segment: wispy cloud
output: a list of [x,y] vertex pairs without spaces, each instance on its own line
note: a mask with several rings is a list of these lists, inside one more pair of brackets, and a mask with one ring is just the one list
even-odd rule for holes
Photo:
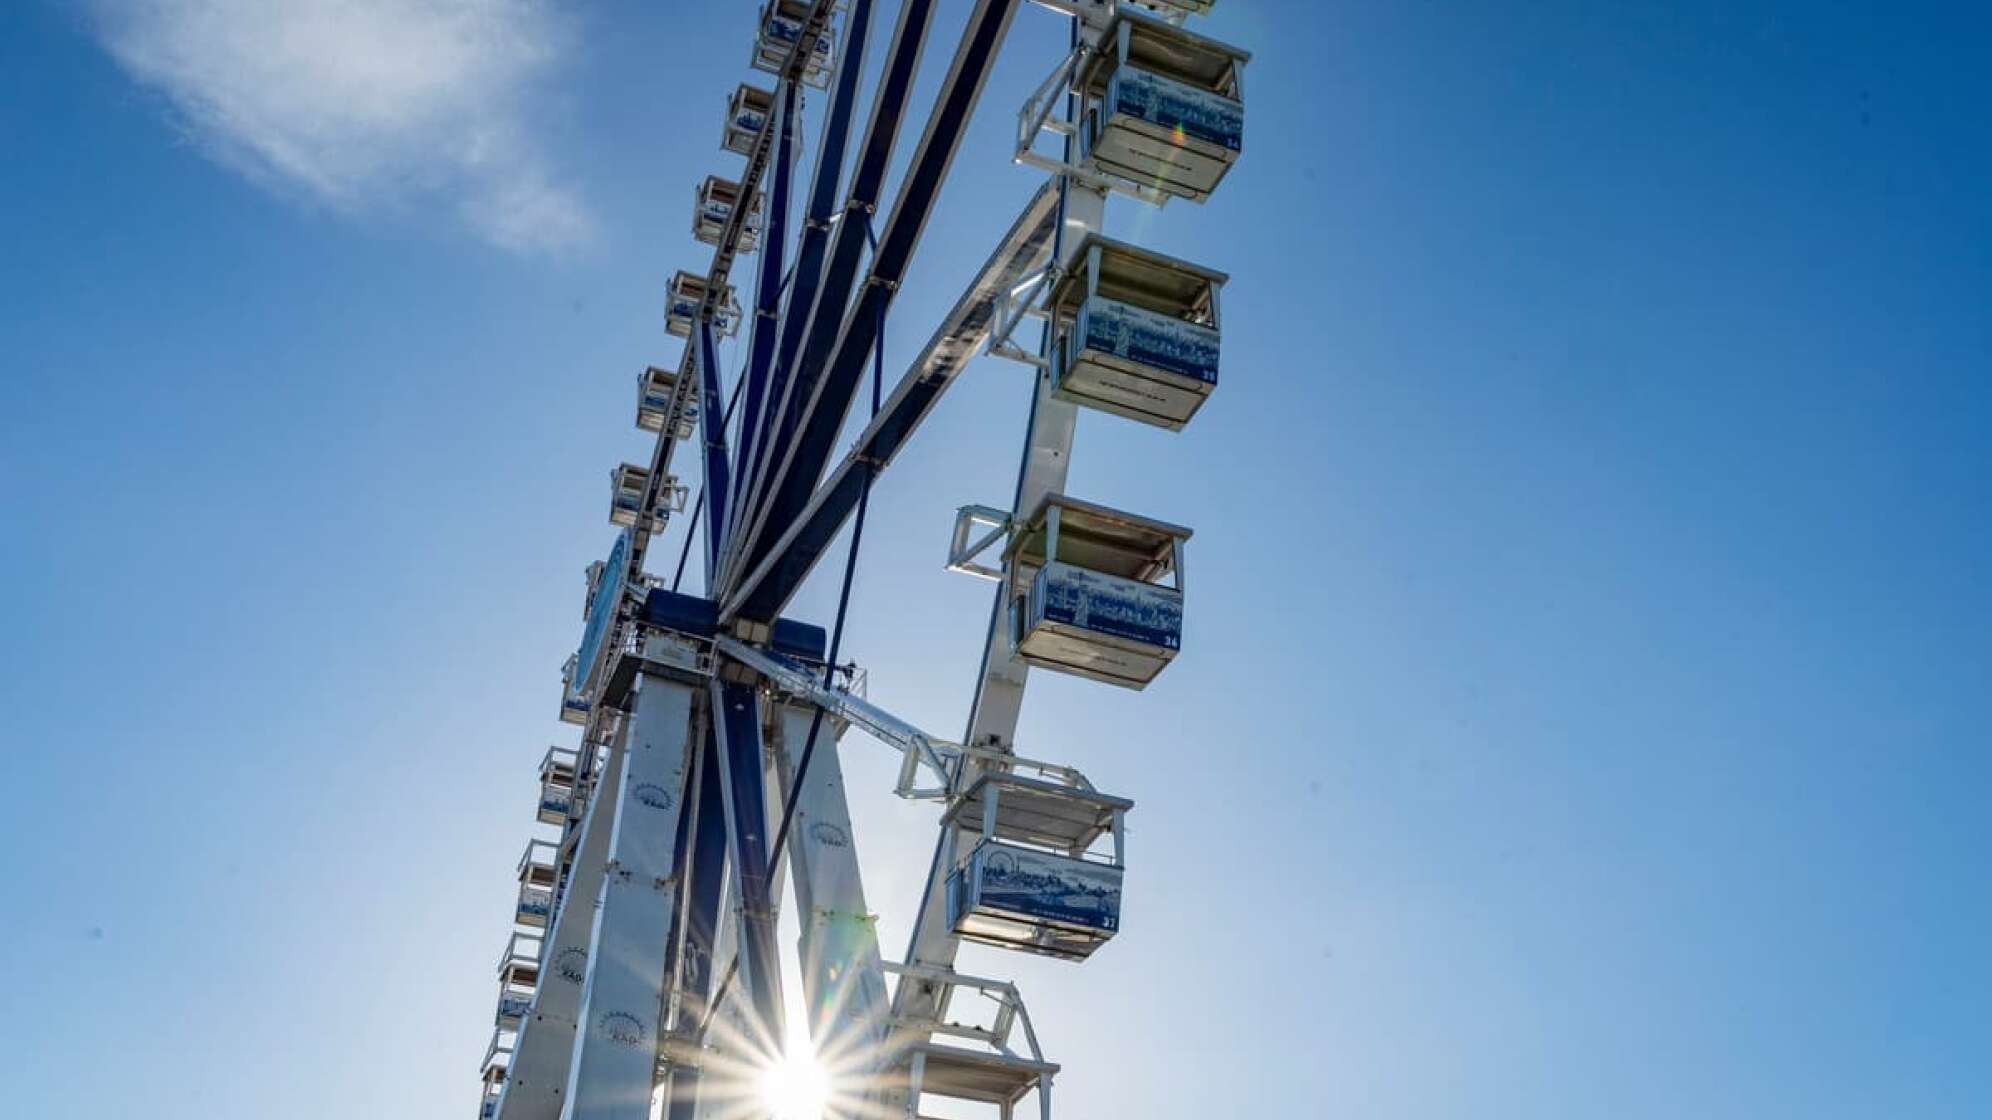
[[409,204],[451,204],[470,229],[495,244],[516,251],[558,251],[584,243],[594,235],[594,222],[577,193],[557,176],[532,138],[527,99],[570,52],[572,37],[555,12],[538,0],[92,0],[95,29],[103,45],[135,80],[164,94],[182,125],[213,157],[271,187],[297,189],[347,214]]

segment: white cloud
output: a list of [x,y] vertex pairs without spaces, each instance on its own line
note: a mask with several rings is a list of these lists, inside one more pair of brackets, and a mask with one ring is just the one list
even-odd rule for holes
[[105,48],[138,82],[163,92],[192,136],[213,156],[268,186],[296,188],[346,213],[449,199],[472,231],[506,249],[558,251],[587,242],[596,228],[588,210],[533,143],[526,110],[528,95],[567,54],[572,41],[559,18],[539,0],[92,0],[97,31]]

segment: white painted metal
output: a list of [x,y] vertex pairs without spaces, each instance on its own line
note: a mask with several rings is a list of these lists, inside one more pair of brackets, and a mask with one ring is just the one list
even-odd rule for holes
[[[904,758],[898,792],[905,797],[942,797],[953,770],[953,759],[961,753],[960,745],[930,737],[926,733],[847,690],[824,687],[818,677],[733,638],[721,635],[715,642],[716,648],[727,656],[756,671],[782,691],[808,700],[836,718],[858,725],[878,739],[903,752]],[[921,765],[941,784],[927,789],[917,789],[912,784]]]
[[[1030,669],[1010,648],[1004,591],[999,584],[992,606],[981,672],[964,742],[972,749],[1010,752]],[[1065,488],[1078,406],[1054,397],[1048,371],[1036,372],[1032,412],[1012,510],[1032,510],[1048,495]],[[909,966],[950,969],[960,947],[946,916],[946,878],[959,859],[959,829],[943,829],[930,866],[922,907],[907,956]],[[1085,235],[1102,229],[1106,192],[1068,175],[1064,180],[1060,230],[1052,258],[1063,267]],[[900,1020],[918,1022],[934,1016],[942,991],[918,973],[907,976],[894,991],[894,1012]],[[964,762],[962,781],[972,782],[981,765],[972,757]],[[1052,333],[1047,326],[1040,353],[1049,354]]]
[[[924,1010],[897,1018],[896,1025],[903,1066],[884,1086],[893,1106],[884,1115],[904,1116],[906,1120],[919,1120],[922,1094],[996,1106],[1003,1120],[1010,1120],[1019,1101],[1035,1091],[1041,1120],[1050,1120],[1052,1080],[1061,1067],[1044,1059],[1022,998],[1013,984],[936,967],[887,964],[886,971],[898,976],[901,991],[913,985],[934,996]],[[995,1006],[988,1022],[956,1020],[952,1015],[955,994],[969,990]],[[1023,1052],[1013,1044],[1013,1032],[1022,1029]]]
[[946,570],[999,582],[1004,579],[1001,567],[983,562],[980,558],[1007,539],[1012,519],[1010,512],[979,505],[967,505],[958,509]]
[[649,1120],[666,979],[663,946],[667,943],[677,899],[673,862],[677,818],[685,804],[694,732],[692,688],[684,683],[640,672],[626,739],[621,780],[598,795],[618,802],[590,948],[563,1120]]
[[[869,1116],[888,1059],[889,1007],[874,918],[866,904],[833,723],[824,719],[807,773],[803,775],[786,848],[794,870],[801,970],[810,1033],[818,1058],[830,1073],[839,1115]],[[783,788],[793,787],[814,716],[813,708],[778,706],[776,756],[781,762]]]

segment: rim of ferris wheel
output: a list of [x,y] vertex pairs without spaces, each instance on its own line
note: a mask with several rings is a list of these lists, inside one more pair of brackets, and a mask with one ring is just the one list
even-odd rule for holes
[[1078,244],[1070,265],[1053,283],[1045,303],[1057,331],[1050,373],[1055,397],[1174,431],[1185,426],[1218,385],[1221,332],[1219,294],[1228,277],[1221,272],[1093,233]]
[[[716,246],[721,244],[723,234],[739,201],[741,188],[738,183],[717,175],[709,175],[696,187],[692,229],[695,239],[703,243]],[[737,251],[744,253],[755,252],[765,217],[765,195],[758,190],[753,197],[737,243]]]
[[[681,399],[676,394],[677,376],[674,371],[655,366],[647,366],[638,377],[638,396],[636,425],[639,429],[652,432],[662,432],[669,417],[673,402]],[[673,433],[675,439],[688,439],[694,432],[698,415],[697,405],[689,393],[683,399]]]
[[[683,270],[675,272],[667,288],[666,319],[667,334],[689,339],[702,310],[708,302],[709,288],[705,277]],[[731,337],[737,332],[742,315],[734,286],[729,283],[723,287],[712,309],[712,325],[722,336]]]
[[1078,129],[1080,168],[1154,192],[1198,202],[1207,200],[1241,153],[1243,127],[1242,74],[1249,52],[1126,8],[1117,11],[1102,34],[1098,50],[1074,52],[1071,88],[1085,100]]
[[[1030,514],[1013,525],[1004,565],[1010,646],[1027,663],[1137,690],[1146,687],[1180,650],[1184,576],[1183,551],[1191,529],[1051,493]],[[1171,576],[1173,587],[1159,582]]]
[[[780,74],[814,6],[807,0],[769,0],[761,8],[759,27],[751,63],[754,69],[773,74]],[[800,77],[802,84],[817,89],[827,89],[831,75],[834,35],[827,25],[813,42]]]
[[[942,823],[1004,841],[1043,848],[1083,859],[1102,838],[1115,837],[1111,863],[1123,865],[1120,843],[1124,814],[1135,806],[1130,799],[1098,792],[1076,771],[996,752],[973,752],[987,767],[1010,766],[1011,770],[982,769],[967,788],[953,795]],[[1057,776],[1033,777],[1020,770],[1035,770]]]
[[729,97],[721,144],[722,149],[742,155],[748,155],[774,108],[774,92],[749,83],[741,83]]
[[578,752],[554,746],[549,748],[539,767],[540,791],[536,819],[545,824],[564,825],[572,813]]

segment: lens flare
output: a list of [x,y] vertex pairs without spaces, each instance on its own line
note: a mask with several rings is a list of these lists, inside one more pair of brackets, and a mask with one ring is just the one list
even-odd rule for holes
[[774,1120],[820,1120],[830,1096],[829,1075],[816,1057],[806,1038],[791,1037],[786,1052],[761,1074],[759,1089],[763,1105],[770,1111]]

